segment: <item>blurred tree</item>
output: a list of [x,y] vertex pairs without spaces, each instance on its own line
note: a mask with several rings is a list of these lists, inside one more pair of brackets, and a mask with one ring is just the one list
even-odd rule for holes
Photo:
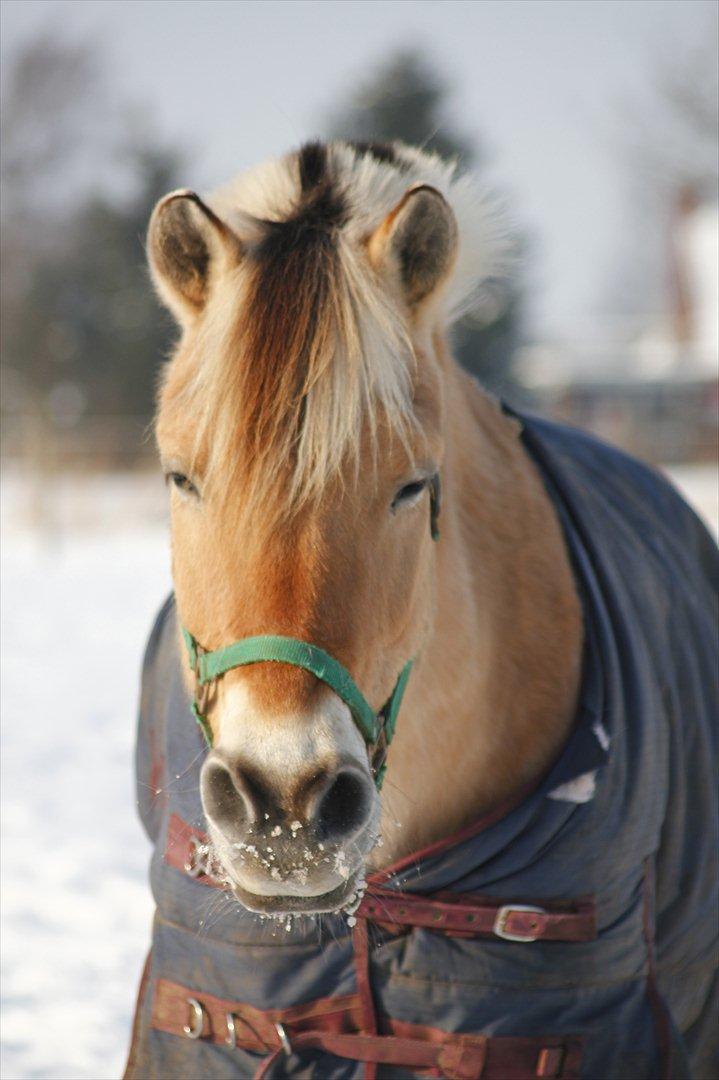
[[[153,299],[145,268],[143,241],[148,218],[154,201],[177,184],[179,154],[142,134],[128,109],[108,107],[95,46],[66,44],[55,34],[29,43],[8,66],[2,113],[3,145],[3,270],[0,350],[3,373],[3,411],[33,418],[45,433],[75,426],[80,430],[87,418],[110,414],[137,417],[131,437],[140,440],[152,411],[156,370],[171,341],[172,326]],[[140,446],[117,446],[118,456],[133,456]]]
[[[131,151],[136,183],[135,194],[118,202],[100,193],[78,209],[68,223],[60,256],[46,258],[34,269],[25,297],[24,316],[17,327],[11,353],[16,365],[30,383],[35,396],[41,396],[57,420],[66,403],[71,413],[74,403],[90,414],[115,414],[149,418],[153,408],[153,394],[157,368],[170,342],[171,323],[158,309],[146,274],[143,245],[146,226],[153,203],[176,184],[177,157],[171,152],[139,146]],[[57,387],[77,387],[77,393],[57,396]]]
[[[395,139],[439,153],[442,157],[458,159],[460,172],[482,162],[471,142],[453,129],[446,116],[447,86],[427,58],[416,50],[404,49],[391,55],[352,91],[329,122],[330,135],[339,139],[391,141]],[[520,280],[514,279],[488,283],[485,300],[459,322],[455,329],[454,352],[461,363],[491,391],[515,401],[522,395],[514,377],[513,360],[521,335],[522,291]]]
[[643,87],[631,95],[625,94],[609,118],[609,142],[623,172],[627,191],[626,200],[630,225],[621,231],[618,257],[613,260],[605,300],[606,311],[642,321],[666,307],[670,259],[667,251],[674,217],[688,197],[700,202],[717,200],[719,189],[719,58],[717,54],[718,16],[714,11],[704,23],[697,22],[691,42],[682,46],[672,40],[662,54],[649,56]]
[[645,95],[622,110],[626,154],[640,179],[661,195],[674,196],[678,190],[691,186],[700,196],[716,198],[719,184],[719,60],[717,43],[719,17],[715,10],[703,28],[697,25],[695,41],[684,50],[673,47],[670,54],[654,60]]
[[4,195],[3,214],[11,207],[14,216],[51,202],[68,171],[72,169],[83,144],[89,141],[95,143],[100,139],[99,122],[107,109],[96,49],[85,43],[60,43],[53,32],[44,32],[20,49],[7,66],[0,106],[3,151],[0,166]]
[[335,137],[353,140],[376,139],[382,141],[400,139],[410,144],[436,152],[447,158],[459,158],[463,168],[476,159],[476,151],[466,139],[452,129],[444,113],[447,94],[447,86],[428,60],[419,51],[404,49],[390,55],[371,76],[362,82],[352,91],[332,122],[332,132]]

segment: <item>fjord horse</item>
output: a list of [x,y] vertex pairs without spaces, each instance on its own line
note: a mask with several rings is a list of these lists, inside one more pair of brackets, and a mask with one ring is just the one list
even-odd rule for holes
[[185,189],[161,199],[151,219],[148,247],[154,282],[182,331],[160,387],[156,434],[170,490],[174,593],[157,618],[145,660],[138,744],[138,804],[154,847],[152,879],[157,911],[126,1074],[128,1078],[270,1076],[283,1063],[290,1075],[427,1075],[469,1079],[717,1076],[715,921],[716,885],[717,549],[700,522],[658,473],[584,433],[503,408],[458,368],[448,344],[448,328],[504,256],[493,212],[449,164],[400,144],[313,144],[242,176],[206,202]]

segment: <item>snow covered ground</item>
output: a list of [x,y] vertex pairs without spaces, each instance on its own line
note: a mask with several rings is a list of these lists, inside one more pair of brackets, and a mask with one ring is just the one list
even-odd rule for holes
[[[31,481],[10,473],[2,482],[2,841],[3,885],[2,1077],[6,1080],[118,1077],[123,1069],[137,984],[148,943],[152,905],[146,881],[149,849],[135,815],[132,767],[135,710],[142,649],[154,613],[170,586],[163,489],[157,477],[37,478]],[[718,471],[704,466],[672,470],[677,482],[706,515],[716,535],[719,524]]]
[[716,466],[709,464],[669,466],[664,471],[694,509],[705,521],[715,538],[719,537],[719,471]]
[[[149,938],[152,905],[147,883],[148,846],[135,814],[132,770],[133,732],[141,654],[152,616],[170,587],[168,548],[163,524],[138,525],[135,507],[153,502],[145,486],[111,479],[94,480],[85,492],[48,492],[45,507],[31,509],[43,522],[42,530],[22,528],[30,496],[13,478],[3,490],[2,581],[2,850],[3,882],[2,1077],[11,1080],[30,1077],[85,1078],[118,1077],[123,1071],[135,992]],[[63,508],[68,499],[85,513],[86,528],[70,531]],[[163,492],[159,489],[153,518],[161,521]],[[136,524],[123,526],[123,510]]]

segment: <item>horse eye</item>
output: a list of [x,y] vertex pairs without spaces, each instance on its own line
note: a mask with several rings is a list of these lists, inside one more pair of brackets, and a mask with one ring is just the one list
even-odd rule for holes
[[427,479],[421,479],[412,482],[402,487],[397,493],[392,503],[392,510],[397,509],[400,504],[412,501],[420,495],[427,485]]
[[197,489],[188,477],[181,473],[173,471],[167,474],[167,479],[179,490],[186,494],[194,495],[198,495]]

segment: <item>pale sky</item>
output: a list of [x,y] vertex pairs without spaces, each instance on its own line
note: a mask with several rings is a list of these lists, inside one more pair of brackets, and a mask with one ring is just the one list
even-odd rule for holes
[[317,133],[337,102],[376,61],[403,44],[424,47],[453,85],[450,108],[453,125],[482,144],[492,160],[487,175],[512,196],[516,217],[532,239],[534,252],[528,273],[536,332],[571,331],[594,323],[605,301],[613,267],[626,249],[625,234],[632,225],[624,168],[614,137],[624,113],[645,96],[649,74],[661,60],[688,49],[711,28],[712,0],[327,0],[5,0],[2,4],[2,49],[6,56],[37,27],[51,23],[66,37],[93,35],[105,43],[110,83],[120,99],[141,103],[159,133],[191,149],[185,183],[205,191],[244,167],[284,151]]

